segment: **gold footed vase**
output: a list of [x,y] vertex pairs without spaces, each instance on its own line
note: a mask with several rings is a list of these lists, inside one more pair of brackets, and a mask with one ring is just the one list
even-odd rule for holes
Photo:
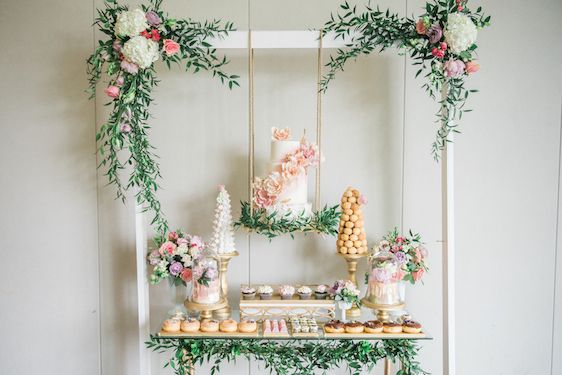
[[390,321],[390,312],[393,311],[403,310],[405,306],[405,303],[394,304],[394,305],[377,304],[370,301],[369,298],[366,297],[361,300],[363,306],[372,309],[378,320],[382,322],[386,322]]
[[229,253],[218,254],[219,262],[220,273],[221,283],[221,289],[222,295],[226,302],[226,306],[225,306],[214,311],[214,315],[216,319],[222,320],[231,318],[231,308],[228,301],[228,291],[227,272],[229,263],[232,258],[237,256],[240,254],[236,251]]
[[196,311],[200,312],[200,319],[211,319],[213,315],[213,311],[224,308],[228,303],[226,299],[223,296],[217,303],[211,304],[202,304],[194,302],[189,299],[184,302],[185,307],[190,311]]
[[[347,264],[348,274],[348,278],[358,289],[357,278],[356,280],[357,265],[359,260],[367,256],[367,254],[343,254],[338,252],[338,255],[342,256],[345,260]],[[361,316],[361,310],[355,303],[351,308],[346,311],[346,317],[351,320],[352,320]]]

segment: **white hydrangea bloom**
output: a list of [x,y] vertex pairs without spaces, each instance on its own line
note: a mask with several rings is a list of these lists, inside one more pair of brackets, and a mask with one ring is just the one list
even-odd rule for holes
[[135,36],[125,43],[122,50],[124,57],[129,61],[134,63],[143,69],[151,66],[159,57],[159,47],[157,43],[142,36]]
[[147,29],[148,25],[145,14],[142,10],[138,8],[130,11],[125,11],[119,14],[116,21],[115,28],[115,35],[120,36],[127,36],[131,37],[139,35],[142,31]]
[[469,17],[461,13],[453,13],[448,16],[447,24],[444,31],[445,39],[451,52],[458,54],[468,49],[471,45],[475,43],[477,36],[477,27]]

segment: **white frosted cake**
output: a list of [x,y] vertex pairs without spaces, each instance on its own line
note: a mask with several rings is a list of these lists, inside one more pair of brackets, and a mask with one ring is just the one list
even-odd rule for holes
[[288,128],[282,129],[273,128],[268,176],[264,178],[256,177],[253,183],[253,202],[257,208],[265,209],[268,215],[276,213],[280,216],[296,217],[303,215],[308,216],[312,214],[311,206],[307,198],[307,171],[309,167],[317,165],[319,161],[319,153],[316,145],[309,143],[304,137],[299,141],[289,140],[290,132]]
[[[311,214],[311,205],[308,201],[307,193],[308,189],[308,176],[306,170],[300,170],[294,178],[286,181],[280,194],[278,195],[276,203],[268,209],[268,212],[276,211],[280,214],[283,215],[289,212],[296,215],[299,215],[304,212],[307,216]],[[270,170],[283,173],[282,163],[286,155],[292,153],[300,147],[301,141],[285,140],[274,140],[271,141],[270,162]]]

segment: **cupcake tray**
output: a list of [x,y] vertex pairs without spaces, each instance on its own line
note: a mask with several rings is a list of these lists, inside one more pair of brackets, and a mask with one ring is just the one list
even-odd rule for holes
[[[241,292],[240,295],[240,310],[241,318],[252,318],[257,320],[269,318],[286,318],[292,315],[303,315],[312,316],[317,319],[330,320],[334,318],[336,306],[334,300],[324,299],[316,299],[313,293],[310,299],[300,299],[299,295],[295,294],[291,299],[284,299],[276,292],[278,285],[271,285],[275,292],[270,299],[260,299],[259,295],[255,295],[255,299],[245,299]],[[317,285],[308,285],[314,290]],[[251,286],[257,289],[259,286]]]

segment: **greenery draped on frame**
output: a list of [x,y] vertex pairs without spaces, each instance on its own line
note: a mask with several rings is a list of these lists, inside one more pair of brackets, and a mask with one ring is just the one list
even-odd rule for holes
[[171,367],[177,375],[188,375],[194,366],[206,363],[211,364],[210,375],[220,374],[220,365],[225,362],[234,362],[239,358],[258,361],[271,373],[282,375],[312,375],[321,371],[325,375],[329,371],[345,366],[350,374],[358,375],[364,370],[371,371],[377,362],[387,357],[393,361],[400,360],[402,367],[396,375],[421,375],[425,374],[416,358],[419,348],[415,340],[403,339],[392,339],[376,341],[336,340],[290,340],[286,341],[255,339],[178,339],[152,336],[150,341],[146,342],[147,347],[153,351],[161,353],[169,351],[174,353],[164,367]]

